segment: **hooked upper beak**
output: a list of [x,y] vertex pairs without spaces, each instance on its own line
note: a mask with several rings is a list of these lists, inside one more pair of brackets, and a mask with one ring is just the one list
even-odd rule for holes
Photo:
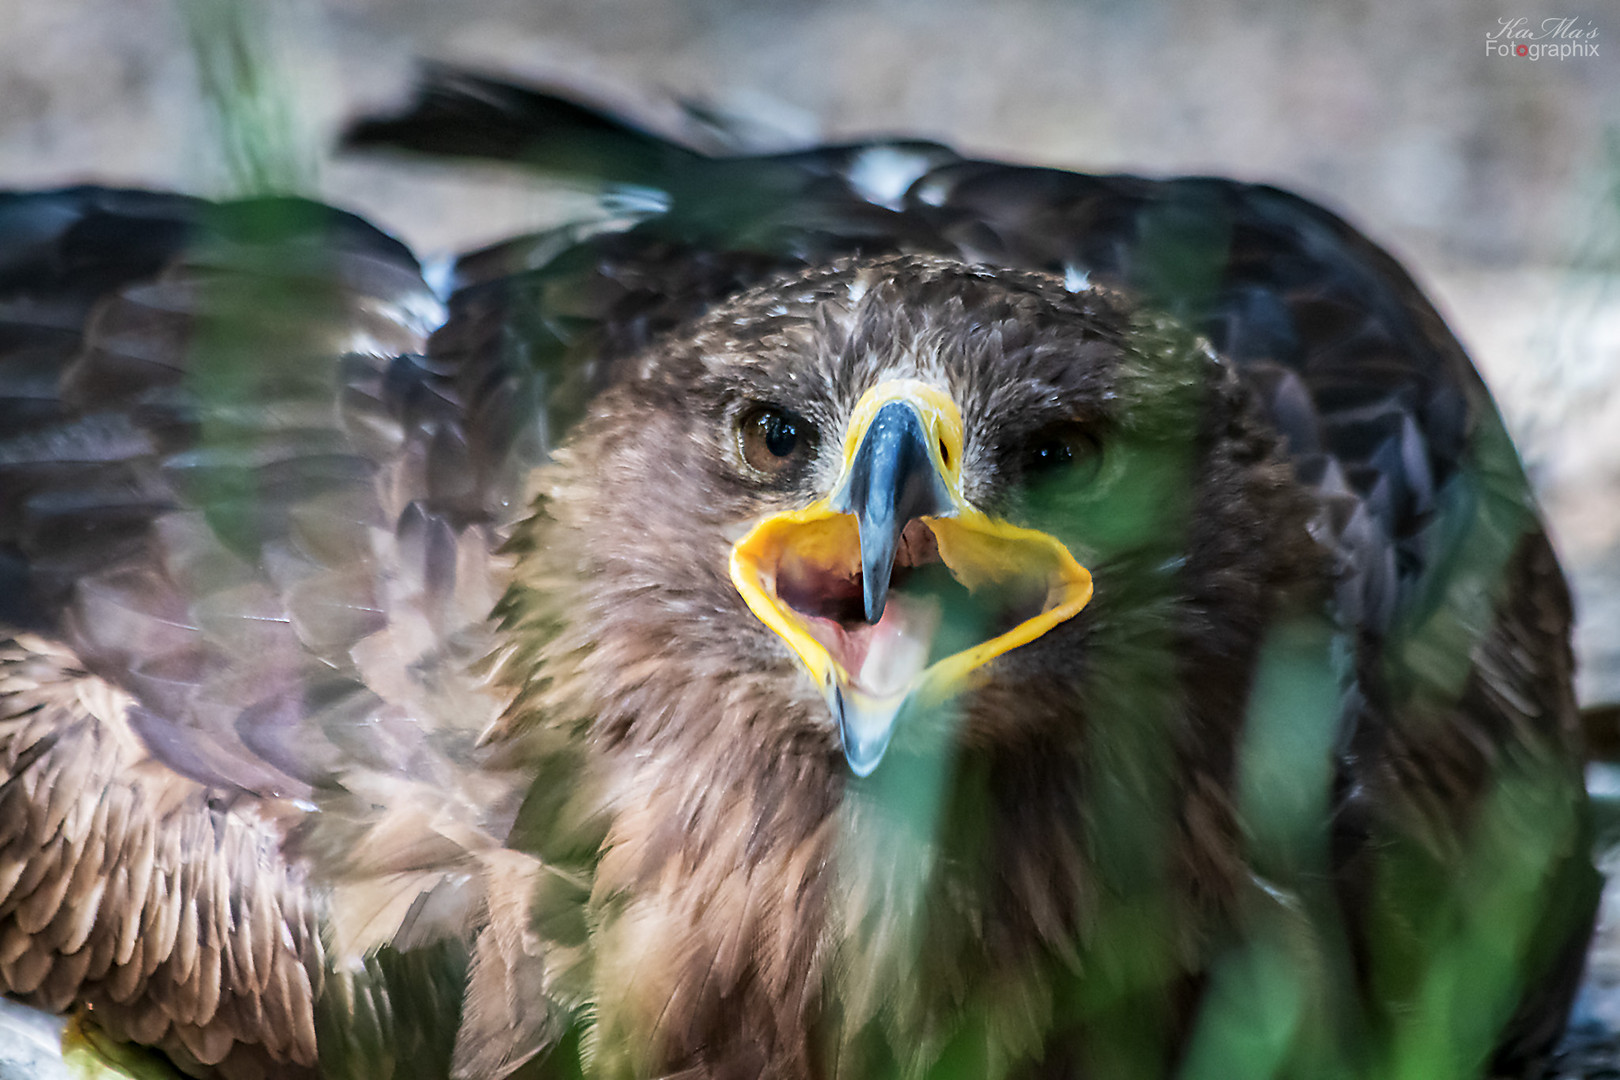
[[751,610],[789,645],[821,687],[838,726],[845,757],[856,776],[869,775],[882,760],[902,708],[912,701],[941,702],[968,686],[994,657],[1037,638],[1081,610],[1092,595],[1091,575],[1055,537],[989,517],[970,505],[962,494],[963,429],[959,411],[948,395],[918,380],[897,380],[874,386],[858,403],[844,439],[842,474],[830,496],[760,521],[731,551],[731,578]]
[[904,527],[920,517],[946,517],[956,513],[942,464],[935,459],[943,455],[943,438],[928,430],[928,423],[913,402],[898,397],[883,401],[858,436],[853,456],[847,456],[844,476],[828,504],[832,510],[854,516],[858,530],[866,622],[878,623],[884,611],[895,557]]

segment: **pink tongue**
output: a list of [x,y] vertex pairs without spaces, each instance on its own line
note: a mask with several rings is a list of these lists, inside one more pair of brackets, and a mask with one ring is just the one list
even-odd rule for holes
[[941,619],[941,603],[934,597],[909,597],[891,593],[878,624],[846,631],[834,624],[836,639],[831,645],[832,655],[850,672],[854,688],[875,697],[889,697],[906,692],[928,664],[930,648]]

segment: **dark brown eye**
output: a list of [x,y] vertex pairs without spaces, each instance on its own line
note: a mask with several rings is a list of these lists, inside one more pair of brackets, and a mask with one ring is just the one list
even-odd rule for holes
[[1094,433],[1080,423],[1071,421],[1052,425],[1036,433],[1023,448],[1023,470],[1029,477],[1046,476],[1073,466],[1082,466],[1088,469],[1094,468],[1099,455],[1100,446]]
[[743,457],[752,468],[769,475],[779,475],[808,459],[814,448],[816,433],[814,427],[802,418],[782,409],[764,405],[746,413],[739,428]]

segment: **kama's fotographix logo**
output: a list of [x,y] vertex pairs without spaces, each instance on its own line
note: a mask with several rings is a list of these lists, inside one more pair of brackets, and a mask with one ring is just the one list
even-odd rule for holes
[[1497,28],[1487,33],[1487,55],[1531,59],[1564,59],[1599,56],[1598,30],[1590,20],[1558,17],[1546,18],[1537,23],[1526,17],[1504,17],[1499,19]]

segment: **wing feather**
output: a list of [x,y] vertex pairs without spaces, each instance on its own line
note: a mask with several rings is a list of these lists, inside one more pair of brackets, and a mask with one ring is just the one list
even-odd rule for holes
[[[0,197],[0,490],[0,566],[20,588],[0,604],[0,747],[2,988],[50,1008],[88,1001],[111,1034],[160,1045],[180,1062],[290,1075],[315,1066],[315,1007],[328,971],[384,946],[472,938],[487,909],[476,853],[498,849],[522,792],[513,769],[487,770],[478,743],[502,705],[472,662],[493,647],[488,617],[500,590],[503,534],[522,501],[523,458],[544,453],[522,374],[504,357],[435,358],[429,339],[444,315],[408,252],[354,218],[296,200],[226,206],[145,193],[79,190]],[[487,429],[468,424],[472,411],[502,417]],[[341,951],[327,957],[321,925]]]

